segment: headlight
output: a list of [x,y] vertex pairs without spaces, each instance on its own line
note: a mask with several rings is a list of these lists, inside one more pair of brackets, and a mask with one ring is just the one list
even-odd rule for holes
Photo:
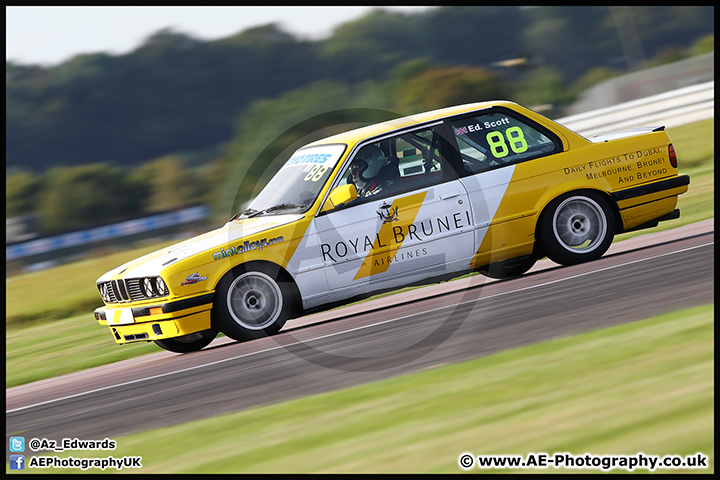
[[153,296],[154,295],[152,281],[150,278],[144,278],[142,282],[142,292],[145,296],[149,298]]
[[167,294],[166,286],[164,282],[161,277],[157,277],[155,287],[156,285],[156,291],[158,295],[162,296]]

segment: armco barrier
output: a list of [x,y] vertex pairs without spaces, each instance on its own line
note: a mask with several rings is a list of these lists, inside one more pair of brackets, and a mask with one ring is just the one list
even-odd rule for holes
[[555,121],[587,137],[611,131],[621,130],[644,126],[651,126],[664,125],[668,128],[714,117],[714,80],[706,83],[691,86],[614,106],[557,119]]
[[111,239],[125,237],[143,232],[147,232],[167,227],[187,224],[205,219],[209,214],[209,208],[205,206],[197,206],[191,208],[123,222],[57,236],[34,240],[6,247],[6,261],[10,261],[54,251],[59,251],[80,245],[89,244]]

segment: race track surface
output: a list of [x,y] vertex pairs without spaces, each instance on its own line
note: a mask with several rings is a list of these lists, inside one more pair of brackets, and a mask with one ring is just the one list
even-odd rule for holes
[[290,321],[282,332],[274,337],[243,343],[218,338],[203,351],[182,355],[161,351],[153,355],[6,390],[6,444],[10,435],[59,440],[63,438],[103,439],[332,390],[487,355],[503,350],[612,325],[640,320],[666,312],[714,302],[714,220],[710,220],[664,232],[652,233],[614,244],[602,259],[582,265],[561,267],[547,260],[539,262],[529,273],[517,279],[497,281],[478,276],[435,285]]

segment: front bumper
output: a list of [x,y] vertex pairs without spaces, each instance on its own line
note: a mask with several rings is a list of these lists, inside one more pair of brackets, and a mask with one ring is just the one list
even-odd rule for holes
[[211,311],[215,293],[211,292],[192,297],[155,304],[139,306],[106,306],[98,308],[94,312],[95,317],[99,324],[109,327],[117,344],[122,344],[143,341],[149,341],[176,337],[198,332],[211,328]]

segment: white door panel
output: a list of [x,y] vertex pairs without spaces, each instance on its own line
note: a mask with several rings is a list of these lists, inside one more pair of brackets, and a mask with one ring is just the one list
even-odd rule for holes
[[325,294],[328,290],[326,277],[324,271],[325,266],[321,258],[318,254],[320,250],[315,223],[311,222],[309,227],[294,254],[287,265],[287,269],[294,277],[302,298],[304,307],[307,307],[305,299]]
[[466,177],[460,180],[466,189],[470,200],[475,229],[474,252],[479,249],[489,225],[492,222],[514,173],[515,165],[505,167]]
[[319,216],[314,220],[320,259],[324,263],[328,286],[331,291],[348,289],[347,297],[354,295],[353,289],[367,291],[385,288],[396,283],[391,280],[412,272],[425,271],[429,277],[465,267],[474,253],[472,217],[468,197],[461,183],[456,180],[376,201],[372,201]]

